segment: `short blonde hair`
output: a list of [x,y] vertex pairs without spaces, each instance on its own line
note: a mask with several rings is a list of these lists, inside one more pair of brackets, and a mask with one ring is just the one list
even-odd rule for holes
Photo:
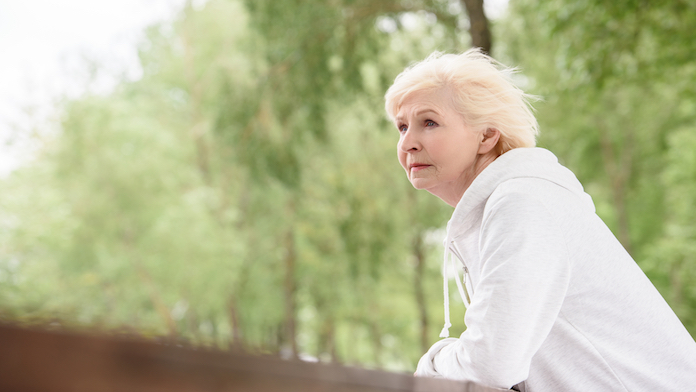
[[424,60],[409,67],[397,76],[393,84],[385,94],[385,108],[392,123],[406,98],[415,92],[436,90],[446,88],[451,89],[456,110],[462,115],[467,126],[483,131],[492,128],[499,130],[501,135],[497,147],[499,155],[517,147],[535,147],[538,130],[538,124],[529,102],[538,98],[527,94],[513,84],[511,76],[516,70],[503,66],[476,48],[457,55],[434,52]]

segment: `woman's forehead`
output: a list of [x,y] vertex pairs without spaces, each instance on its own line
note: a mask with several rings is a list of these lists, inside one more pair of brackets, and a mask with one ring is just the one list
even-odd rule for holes
[[406,117],[417,116],[428,112],[432,112],[436,114],[442,115],[454,109],[453,105],[451,92],[447,89],[439,89],[428,91],[420,91],[410,94],[403,99],[395,117],[397,121]]

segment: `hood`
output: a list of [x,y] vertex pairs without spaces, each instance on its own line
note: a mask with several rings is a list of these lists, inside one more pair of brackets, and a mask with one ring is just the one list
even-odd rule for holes
[[594,205],[590,196],[584,192],[583,187],[572,172],[560,164],[554,154],[544,148],[518,148],[509,151],[500,156],[481,172],[474,180],[471,185],[466,191],[457,205],[448,225],[448,238],[454,239],[455,233],[450,233],[451,226],[464,227],[469,227],[476,214],[471,213],[481,208],[500,183],[517,178],[537,178],[550,181],[574,193],[583,201],[586,206],[594,211]]
[[[463,302],[467,306],[470,296],[466,289],[466,280],[468,276],[468,271],[454,240],[465,233],[468,229],[472,229],[482,214],[486,202],[490,196],[499,185],[506,181],[519,178],[536,178],[550,181],[574,193],[586,206],[594,212],[594,205],[590,196],[584,192],[583,187],[571,171],[559,163],[557,157],[548,150],[541,148],[518,148],[509,151],[497,158],[476,177],[457,205],[450,220],[447,225],[447,236],[444,241],[444,258],[442,267],[445,320],[445,324],[439,337],[448,337],[451,325],[449,314],[449,292],[448,283],[450,271],[454,272],[456,284]],[[458,257],[464,266],[464,288],[453,262],[451,255]]]

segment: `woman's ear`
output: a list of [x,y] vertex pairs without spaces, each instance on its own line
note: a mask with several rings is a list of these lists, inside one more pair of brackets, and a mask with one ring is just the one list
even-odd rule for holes
[[487,128],[483,133],[483,137],[480,143],[479,147],[478,154],[486,154],[495,149],[500,137],[500,131],[494,128]]

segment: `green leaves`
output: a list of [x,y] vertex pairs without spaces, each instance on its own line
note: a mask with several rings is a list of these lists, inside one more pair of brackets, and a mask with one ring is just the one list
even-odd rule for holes
[[556,152],[562,161],[573,169],[594,199],[599,213],[673,306],[691,332],[695,333],[693,295],[682,282],[692,282],[691,274],[695,261],[689,255],[689,233],[693,224],[681,219],[690,216],[690,207],[679,201],[692,199],[689,169],[694,152],[687,147],[696,122],[696,113],[688,108],[696,96],[692,87],[696,78],[693,67],[694,21],[693,3],[676,1],[641,2],[559,1],[546,2],[523,1],[512,4],[512,12],[502,28],[507,29],[509,54],[520,63],[535,92],[544,96],[546,102],[538,105],[538,117],[542,130],[540,144]]
[[[467,40],[456,13],[447,1],[256,1],[210,0],[203,8],[184,8],[175,22],[151,27],[139,50],[144,76],[136,82],[123,81],[112,93],[65,101],[60,135],[47,144],[35,162],[0,182],[0,317],[30,321],[59,319],[64,325],[133,331],[150,336],[166,335],[201,345],[238,346],[270,353],[292,352],[346,363],[411,370],[425,347],[438,338],[441,314],[439,230],[446,222],[452,209],[427,193],[415,191],[406,179],[393,151],[399,136],[383,115],[383,93],[399,71],[435,50],[463,51]],[[695,40],[691,39],[692,14],[689,2],[615,3],[555,0],[550,2],[514,1],[507,19],[496,21],[496,54],[506,63],[522,65],[521,86],[546,98],[537,108],[543,134],[539,144],[552,150],[580,176],[599,211],[694,333],[695,317],[693,226],[694,111],[696,70],[689,62]],[[463,330],[463,308],[453,307],[455,329]]]
[[[390,49],[391,36],[375,28],[374,21],[386,13],[396,15],[404,9],[392,2],[248,2],[213,0],[200,9],[185,8],[175,22],[150,28],[139,52],[145,75],[138,82],[124,82],[106,96],[85,96],[65,102],[60,136],[48,145],[33,167],[23,168],[2,184],[9,190],[0,196],[0,299],[0,316],[26,320],[55,318],[67,325],[133,331],[150,336],[164,335],[202,345],[235,346],[272,353],[292,351],[338,361],[402,369],[413,367],[421,353],[417,342],[429,326],[419,324],[413,274],[427,278],[419,289],[439,308],[438,261],[416,271],[413,261],[414,242],[445,222],[448,209],[433,197],[417,195],[405,178],[394,153],[397,136],[382,114],[382,95],[388,83],[409,62],[426,55],[431,46],[414,53],[411,48]],[[418,30],[393,31],[404,40],[416,43],[433,22]],[[439,250],[427,244],[418,250],[424,261]]]

